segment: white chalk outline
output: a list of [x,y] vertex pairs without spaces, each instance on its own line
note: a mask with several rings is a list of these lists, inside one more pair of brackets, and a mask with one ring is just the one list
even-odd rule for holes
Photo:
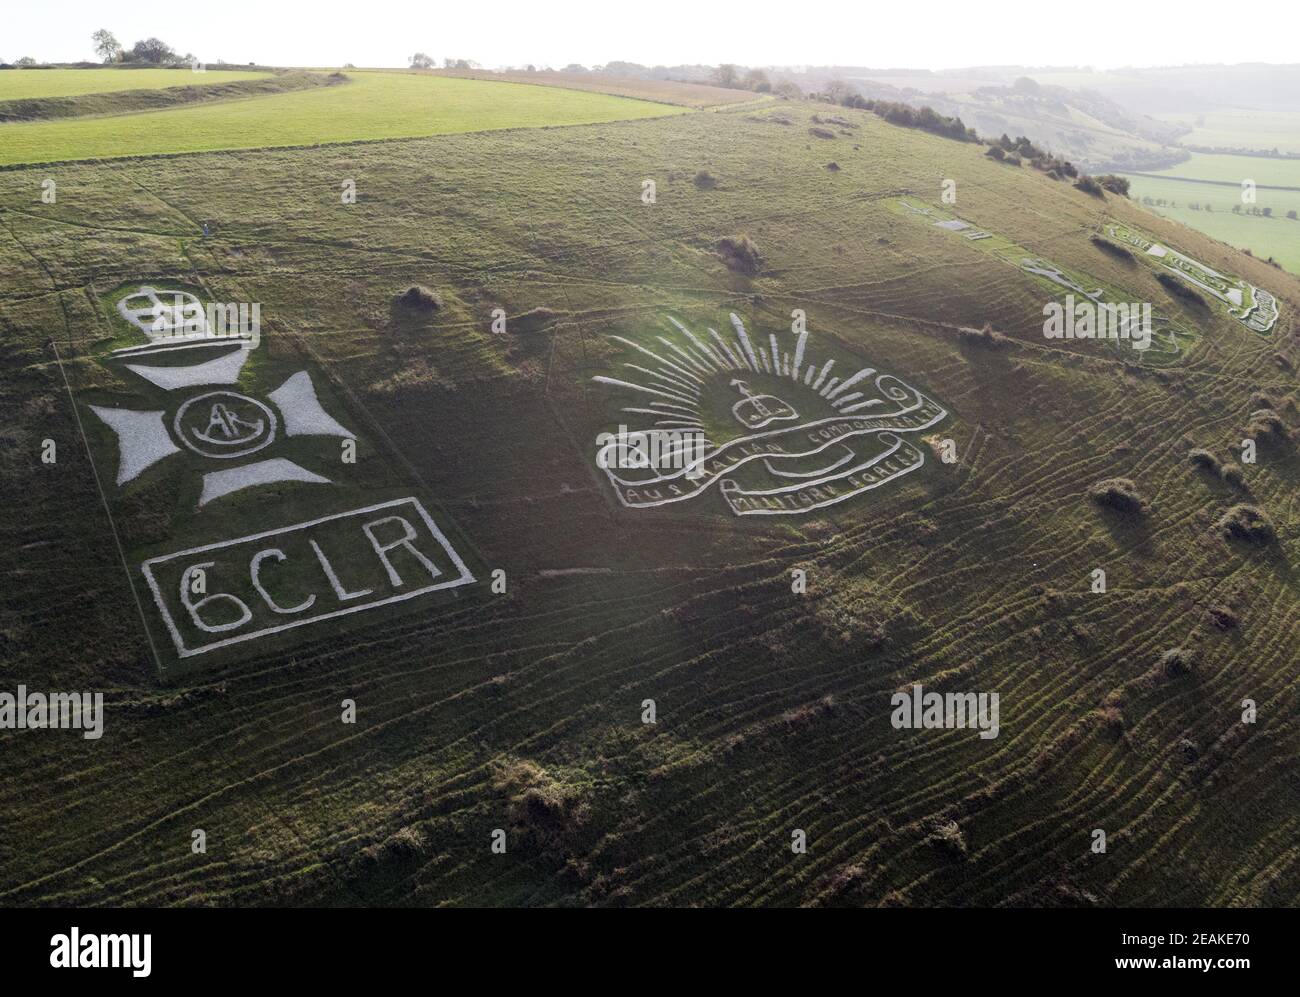
[[[884,431],[877,436],[893,435],[899,443],[888,451],[849,471],[797,486],[766,490],[746,490],[732,479],[724,479],[718,490],[733,513],[738,516],[753,515],[798,515],[837,504],[892,482],[924,465],[925,461],[924,452],[892,432]],[[833,481],[837,481],[856,473],[869,469],[902,451],[906,455],[910,451],[918,455],[915,462],[871,484],[857,488],[831,499],[794,509],[768,509],[738,510],[731,496],[738,491],[744,498],[797,492]]]
[[[408,600],[433,591],[472,583],[477,581],[417,498],[408,497],[330,515],[309,521],[148,559],[141,564],[141,568],[168,630],[181,658],[190,657],[233,644],[333,618]],[[333,520],[351,517],[407,504],[413,505],[433,535],[460,573],[457,577],[392,597],[302,619],[224,639],[194,648],[186,647],[151,569],[153,565],[179,558],[293,532]]]
[[[191,451],[204,457],[218,459],[236,459],[259,451],[268,446],[275,440],[278,428],[278,422],[274,413],[269,406],[257,399],[233,390],[223,389],[196,396],[186,400],[177,410],[173,423],[174,434]],[[182,423],[184,416],[194,404],[219,395],[230,395],[253,404],[265,413],[269,422],[266,439],[256,446],[230,453],[210,453],[200,449],[185,435]]]

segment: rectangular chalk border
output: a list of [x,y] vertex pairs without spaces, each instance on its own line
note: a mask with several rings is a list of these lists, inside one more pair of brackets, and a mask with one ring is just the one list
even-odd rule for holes
[[[333,618],[408,600],[433,591],[473,583],[475,579],[418,499],[411,496],[267,531],[152,558],[142,563],[141,568],[181,658],[190,657],[233,644]],[[333,520],[351,517],[407,504],[413,504],[431,532],[460,573],[458,577],[395,596],[243,634],[193,648],[186,648],[150,567],[177,558],[219,549],[254,540],[285,534]]]

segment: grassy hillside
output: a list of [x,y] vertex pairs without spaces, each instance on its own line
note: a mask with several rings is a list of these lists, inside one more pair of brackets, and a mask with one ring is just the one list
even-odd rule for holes
[[[1295,647],[1300,645],[1297,279],[1114,197],[1096,198],[982,152],[852,110],[814,125],[812,105],[566,127],[444,135],[371,145],[235,152],[60,168],[57,204],[35,201],[44,168],[0,172],[0,483],[23,514],[0,525],[0,636],[8,687],[105,689],[109,707],[103,739],[0,731],[0,900],[8,904],[987,904],[1294,905],[1300,901],[1300,789],[1291,773],[1300,744]],[[265,362],[318,370],[372,452],[426,488],[478,569],[479,582],[429,610],[318,627],[161,685],[74,414],[90,392],[119,389],[94,356],[117,330],[108,303],[123,284],[148,278],[263,305]],[[733,311],[759,342],[794,350],[793,310],[806,313],[810,355],[887,370],[942,404],[956,463],[934,459],[897,481],[807,516],[732,516],[715,492],[681,508],[622,509],[595,463],[596,436],[620,416],[621,397],[595,378],[627,376],[630,343],[676,342],[673,324],[727,331]],[[1177,361],[1156,369],[1101,343],[1044,339],[1043,308],[1060,290],[960,234],[904,215],[898,200],[940,206],[944,179],[956,179],[957,202],[944,210],[1065,271],[1150,303],[1199,334]],[[1113,219],[1274,293],[1283,310],[1270,336],[1255,334],[1214,302],[1197,304],[1091,238]],[[893,728],[890,696],[908,685],[1000,692],[1001,734]],[[169,544],[200,520],[160,475],[109,499],[126,542]],[[1258,460],[1237,479],[1192,464],[1194,447],[1229,463],[1260,409],[1275,411],[1290,435],[1262,431]],[[1277,542],[1261,546],[1227,538],[1219,518],[1244,501],[1271,517]],[[503,123],[558,115],[575,93],[522,86]],[[1131,478],[1146,511],[1120,512],[1088,497],[1100,480]],[[443,296],[437,311],[402,313],[394,298],[416,282]],[[338,118],[334,92],[273,98],[316,107],[322,129]],[[499,88],[507,84],[392,76],[409,97],[416,87]],[[743,268],[719,245],[744,235],[759,257]],[[419,127],[469,125],[433,107]],[[340,204],[338,178],[357,177],[358,203]],[[85,155],[85,134],[64,137],[60,156]],[[45,438],[58,441],[57,465],[36,459]],[[807,855],[790,853],[793,829],[807,831]],[[192,829],[207,831],[207,854],[191,853]],[[356,700],[357,724],[340,723],[342,700]],[[494,828],[507,830],[507,854],[489,850]],[[486,570],[500,567],[509,586],[493,593]],[[1108,832],[1107,853],[1090,853],[1095,828]],[[792,592],[793,569],[807,571],[807,593]],[[1241,723],[1245,698],[1258,705],[1257,723]]]
[[575,124],[681,113],[681,108],[574,90],[393,73],[356,73],[347,85],[182,107],[143,114],[4,124],[0,164],[33,163],[230,149],[305,145],[385,139],[495,129]]

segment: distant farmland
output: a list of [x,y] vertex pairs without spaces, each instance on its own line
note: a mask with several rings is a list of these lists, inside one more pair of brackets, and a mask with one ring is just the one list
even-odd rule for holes
[[210,73],[195,73],[190,67],[167,69],[30,69],[0,72],[0,101],[50,97],[61,97],[142,89],[190,86],[200,83],[216,81],[224,82],[265,77],[271,74],[261,71],[214,70]]
[[[1300,221],[1287,217],[1288,212],[1300,213],[1300,162],[1244,156],[1194,154],[1188,160],[1160,173],[1130,175],[1132,198],[1146,204],[1148,208],[1262,258],[1272,258],[1293,272],[1300,272]],[[1247,178],[1255,182],[1255,204],[1242,203],[1242,181]],[[1270,209],[1270,215],[1248,213],[1252,209]]]
[[[345,85],[247,99],[210,103],[148,113],[4,125],[0,164],[35,163],[173,153],[324,144],[350,141],[404,138],[521,127],[585,124],[686,113],[686,108],[579,90],[396,73],[355,73]],[[55,70],[75,78],[64,86],[76,86],[78,74],[127,75],[111,71]],[[189,84],[204,77],[159,70]]]
[[1282,152],[1300,153],[1300,115],[1293,111],[1274,111],[1234,108],[1202,113],[1162,116],[1169,120],[1192,125],[1192,131],[1181,139],[1183,144],[1193,146],[1264,150],[1276,149]]

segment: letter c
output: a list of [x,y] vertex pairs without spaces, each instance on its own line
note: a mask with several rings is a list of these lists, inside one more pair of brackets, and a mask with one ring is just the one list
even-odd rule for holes
[[249,569],[251,582],[259,594],[273,612],[287,615],[302,612],[310,608],[314,604],[316,596],[312,594],[300,605],[290,608],[282,608],[274,601],[261,583],[259,577],[261,561],[268,557],[273,557],[278,561],[286,561],[286,555],[280,550],[276,548],[271,548],[259,552],[252,558]]

